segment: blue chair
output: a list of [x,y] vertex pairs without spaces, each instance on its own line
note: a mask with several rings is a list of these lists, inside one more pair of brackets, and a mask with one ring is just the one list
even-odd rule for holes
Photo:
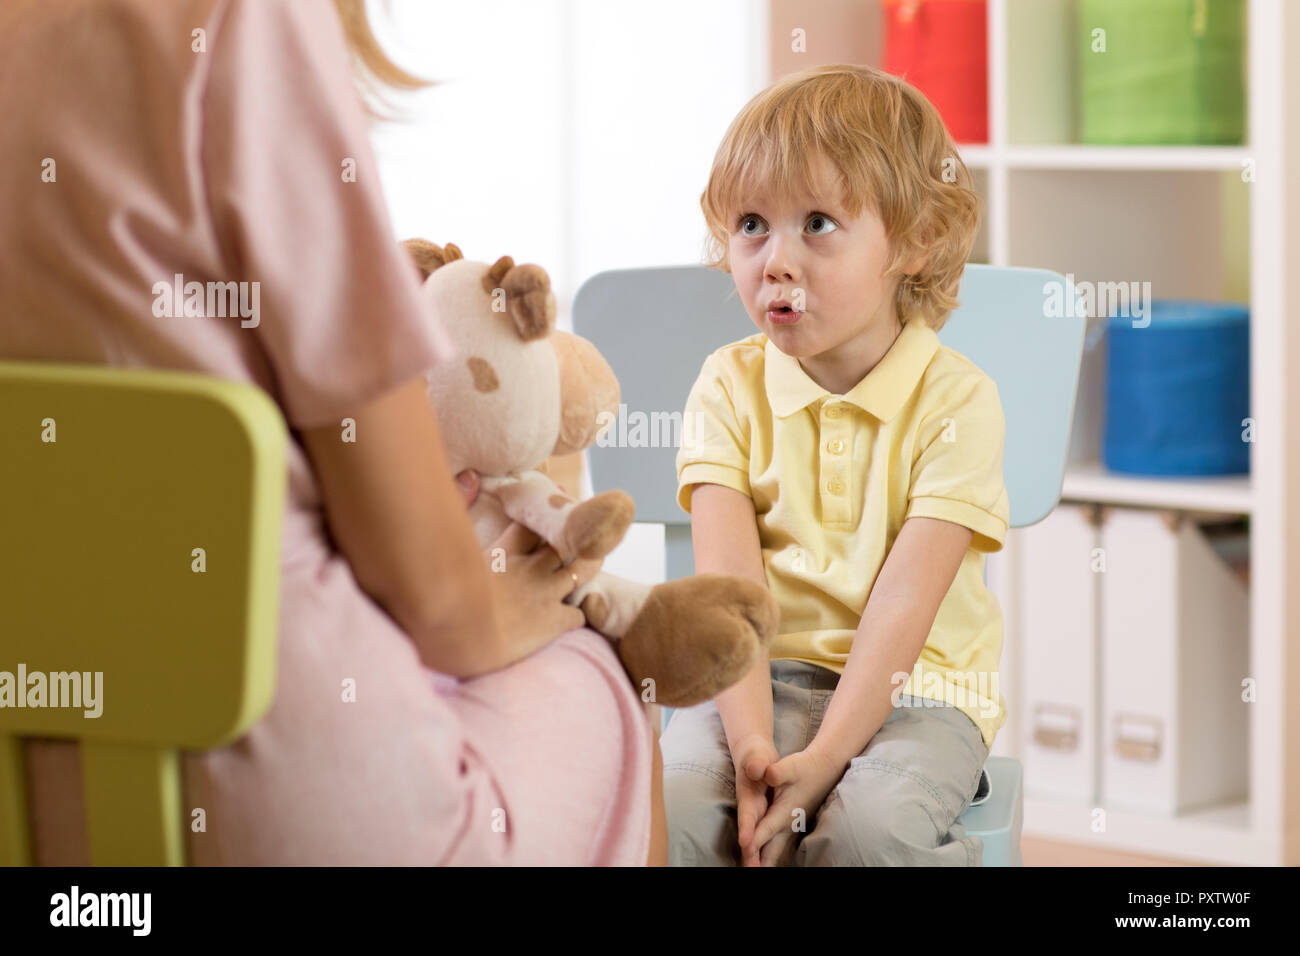
[[[1065,277],[1049,270],[966,265],[959,292],[960,303],[939,334],[941,342],[972,360],[996,382],[1007,425],[1003,467],[1012,528],[1035,524],[1055,508],[1062,487],[1085,332],[1084,312],[1075,306],[1062,317],[1047,316],[1048,288],[1057,289],[1060,303],[1076,303],[1075,292]],[[699,265],[607,271],[593,276],[578,290],[573,307],[574,332],[594,342],[618,376],[625,408],[648,416],[681,413],[705,357],[716,348],[756,333],[728,274]],[[694,573],[689,518],[676,503],[675,445],[651,440],[639,447],[595,446],[588,451],[594,492],[620,487],[636,499],[639,521],[664,524],[668,576],[670,580]],[[985,866],[1020,865],[1019,840],[1023,809],[1021,764],[1016,759],[992,756],[987,760],[979,791],[961,818],[969,834],[983,838]]]

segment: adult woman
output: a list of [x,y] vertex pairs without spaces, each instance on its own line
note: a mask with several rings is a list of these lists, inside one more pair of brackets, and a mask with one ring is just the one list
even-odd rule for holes
[[[281,0],[8,0],[0,9],[0,106],[12,143],[0,169],[0,357],[184,369],[253,382],[277,400],[293,432],[281,575],[281,626],[276,697],[268,716],[234,746],[184,757],[186,816],[201,806],[207,829],[188,834],[193,862],[238,864],[641,863],[650,853],[654,734],[611,649],[560,599],[597,570],[590,563],[561,568],[556,554],[516,527],[495,544],[508,549],[505,574],[488,573],[445,458],[421,373],[455,355],[444,335],[421,314],[417,280],[391,232],[347,59],[348,45],[372,66],[377,61],[359,0],[339,0],[345,31],[329,5]],[[75,862],[84,853],[74,750],[67,744],[31,743],[37,860]],[[187,281],[258,282],[261,313],[254,324],[218,317],[157,317],[151,307],[153,285],[179,274]],[[355,420],[356,442],[340,441],[343,418]]]

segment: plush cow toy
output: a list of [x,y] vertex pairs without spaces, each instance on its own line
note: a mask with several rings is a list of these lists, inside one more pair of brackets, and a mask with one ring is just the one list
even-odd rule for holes
[[[469,512],[479,541],[485,545],[497,539],[512,520],[524,524],[552,546],[563,560],[605,557],[622,539],[635,514],[633,500],[620,490],[608,491],[583,501],[574,500],[539,469],[550,456],[575,453],[593,444],[620,403],[620,389],[614,373],[590,341],[555,328],[555,302],[547,273],[537,265],[515,265],[509,256],[490,264],[465,260],[457,247],[413,239],[404,244],[424,276],[423,290],[434,317],[446,328],[459,351],[456,359],[428,372],[429,391],[453,475],[471,467],[480,475],[480,494]],[[566,599],[581,608],[589,625],[613,641],[625,669],[643,698],[675,708],[708,700],[743,677],[776,631],[780,610],[767,588],[750,579],[707,573],[650,586],[601,572]]]

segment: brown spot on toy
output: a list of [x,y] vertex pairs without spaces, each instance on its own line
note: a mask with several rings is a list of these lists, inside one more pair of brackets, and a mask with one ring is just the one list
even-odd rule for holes
[[550,506],[557,509],[561,509],[569,503],[569,499],[563,495],[559,494],[553,494],[547,499]]
[[500,383],[491,363],[479,357],[475,356],[467,359],[467,366],[472,376],[475,390],[484,394],[499,389]]

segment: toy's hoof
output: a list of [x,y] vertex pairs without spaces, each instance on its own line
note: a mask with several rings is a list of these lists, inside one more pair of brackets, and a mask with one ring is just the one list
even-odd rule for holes
[[608,623],[610,616],[610,606],[602,594],[594,591],[586,596],[580,606],[584,614],[588,626],[598,630],[603,631]]
[[736,683],[748,672],[776,632],[780,616],[779,606],[767,588],[749,579],[728,575],[702,574],[656,586],[618,646],[619,655],[635,686],[644,688],[646,679],[654,680],[655,702],[671,707],[687,707],[703,702]]
[[601,558],[611,552],[622,540],[635,515],[635,506],[632,498],[620,490],[611,490],[582,502],[575,507],[566,519],[564,535],[575,555],[585,559]]

